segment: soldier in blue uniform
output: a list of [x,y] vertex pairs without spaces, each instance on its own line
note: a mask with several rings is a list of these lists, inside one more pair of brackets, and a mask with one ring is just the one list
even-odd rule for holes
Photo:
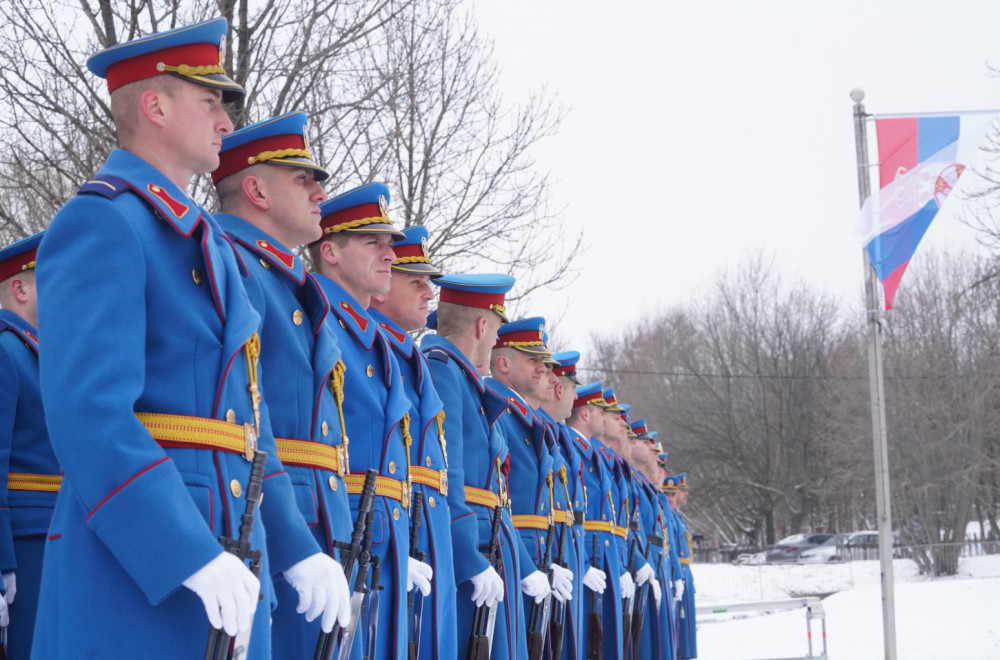
[[370,640],[370,624],[356,638],[354,651],[368,656],[373,641],[375,658],[405,658],[407,650],[406,591],[417,586],[429,594],[431,573],[430,567],[409,557],[410,460],[417,431],[411,423],[410,408],[394,351],[368,311],[373,296],[384,294],[391,288],[392,242],[406,237],[393,226],[388,214],[389,191],[383,183],[367,183],[323,202],[320,207],[324,237],[309,248],[317,277],[333,311],[329,322],[338,340],[346,368],[344,391],[346,436],[350,439],[351,471],[346,477],[352,512],[356,517],[365,469],[378,470],[371,550],[381,563],[381,591],[375,640]]
[[[554,523],[552,510],[555,504],[554,464],[544,424],[534,411],[548,386],[548,368],[545,362],[552,357],[544,343],[544,318],[530,317],[501,326],[491,357],[491,377],[485,381],[487,387],[507,402],[507,408],[499,423],[511,453],[510,484],[512,518],[527,551],[521,570],[521,587],[525,597],[526,611],[530,611],[530,601],[539,602],[548,595],[548,579],[539,567],[545,551],[545,540],[549,526]],[[564,600],[571,594],[572,573],[560,567],[554,575],[560,579],[558,591],[567,590],[559,596]],[[544,571],[556,569],[542,565]]]
[[[435,297],[429,281],[443,275],[430,261],[427,246],[428,233],[425,227],[418,225],[404,229],[405,238],[394,242],[391,283],[388,293],[374,295],[369,313],[376,322],[383,339],[393,348],[410,408],[410,430],[412,441],[409,472],[414,492],[423,492],[423,505],[417,547],[433,570],[434,588],[429,602],[424,604],[419,639],[419,657],[428,660],[436,657],[444,660],[457,658],[455,556],[477,551],[477,545],[470,541],[467,546],[453,545],[450,508],[448,504],[448,454],[445,434],[443,405],[433,384],[430,365],[408,333],[425,328],[429,304]],[[454,542],[466,540],[459,537]]]
[[[678,653],[679,639],[679,602],[683,587],[683,572],[678,551],[676,516],[667,491],[668,472],[666,467],[667,453],[661,451],[657,456],[657,465],[660,482],[660,499],[664,514],[663,524],[668,541],[669,570],[665,574],[666,598],[670,615],[670,628],[672,635],[672,658],[676,658]],[[649,433],[655,441],[656,431]],[[658,443],[657,448],[662,449]]]
[[[329,174],[312,160],[306,139],[307,119],[304,113],[291,113],[255,124],[223,137],[220,164],[212,174],[222,208],[215,219],[234,242],[251,275],[247,287],[252,305],[262,315],[261,358],[262,384],[267,396],[278,456],[291,479],[299,508],[323,553],[296,572],[275,576],[275,592],[279,603],[272,620],[272,646],[274,658],[306,658],[312,655],[321,628],[329,633],[336,617],[346,626],[350,613],[350,592],[333,541],[350,541],[351,521],[344,476],[348,460],[342,441],[342,415],[337,399],[342,396],[343,366],[333,333],[326,321],[329,312],[325,295],[291,248],[320,239],[319,204],[327,198],[320,184]],[[331,576],[326,581],[310,580],[308,571]],[[313,593],[310,586],[321,583],[332,589]]]
[[675,543],[677,544],[682,572],[682,582],[675,583],[675,597],[678,601],[678,618],[679,636],[678,657],[684,659],[697,658],[695,603],[695,591],[691,566],[693,551],[689,526],[679,510],[686,503],[688,495],[688,487],[685,472],[667,477],[664,481],[664,488],[674,512],[675,527]]
[[[457,605],[457,636],[460,654],[464,650],[472,631],[475,606],[495,607],[495,627],[491,648],[493,658],[525,658],[527,650],[519,582],[524,548],[511,520],[508,497],[509,451],[506,441],[494,424],[505,413],[507,402],[487,389],[483,382],[499,327],[506,321],[505,296],[515,282],[509,275],[447,275],[433,281],[440,287],[436,334],[425,336],[420,345],[431,366],[434,383],[444,405],[445,436],[452,439],[449,448],[448,480],[450,485],[448,498],[456,547],[478,546],[480,552],[455,554],[455,578],[458,586]],[[502,505],[498,550],[501,571],[494,570],[484,555],[488,550],[496,505]]]
[[644,657],[669,658],[672,646],[671,631],[668,620],[662,616],[665,610],[661,585],[670,583],[660,579],[669,568],[667,541],[663,526],[663,513],[659,498],[659,485],[662,481],[657,473],[655,457],[644,418],[630,422],[630,436],[631,443],[629,460],[632,470],[633,480],[637,488],[639,510],[646,539],[646,559],[656,574],[649,582],[645,616],[640,639],[640,655]]
[[626,531],[617,525],[618,487],[611,467],[604,455],[605,448],[598,438],[604,434],[606,404],[600,381],[575,388],[577,397],[567,424],[579,451],[587,495],[586,519],[584,524],[587,571],[582,582],[592,593],[584,606],[582,634],[585,649],[591,640],[591,614],[597,594],[601,594],[602,610],[602,650],[604,658],[621,658],[623,646],[621,601],[624,591],[631,586],[631,577],[623,563],[619,547],[619,535]]
[[[221,137],[233,129],[222,103],[244,94],[220,66],[227,23],[220,18],[110,47],[87,62],[92,73],[107,79],[121,149],[115,149],[99,172],[55,216],[38,251],[38,270],[41,392],[50,438],[64,475],[46,545],[33,658],[195,657],[205,653],[208,624],[235,635],[250,659],[270,657],[270,608],[273,601],[270,574],[297,567],[320,551],[295,504],[290,481],[278,460],[258,377],[260,315],[251,306],[244,288],[245,270],[214,219],[185,193],[191,176],[216,169]],[[249,545],[263,553],[259,580],[238,557],[222,550],[218,536],[238,537],[251,456],[257,448],[269,454],[263,487],[268,504],[258,510]]]
[[[0,569],[3,573],[4,597],[0,597],[0,626],[7,626],[7,657],[13,659],[29,659],[38,600],[44,544],[61,479],[59,466],[49,440],[40,396],[37,329],[37,292],[35,278],[36,251],[43,234],[39,233],[0,250]],[[17,595],[17,604],[8,609]]]
[[573,597],[568,603],[562,653],[562,658],[579,658],[583,653],[585,641],[581,636],[584,600],[583,591],[583,577],[587,571],[585,537],[583,526],[585,520],[586,494],[582,471],[582,457],[573,439],[571,430],[563,423],[571,416],[573,404],[576,398],[575,388],[579,383],[576,378],[576,366],[581,354],[576,351],[564,351],[551,356],[560,364],[552,368],[551,377],[555,379],[548,391],[548,399],[542,402],[540,412],[551,432],[553,442],[552,453],[565,463],[556,473],[558,477],[556,491],[564,490],[568,506],[566,510],[567,523],[562,530],[569,537],[561,540],[562,559],[573,573]]

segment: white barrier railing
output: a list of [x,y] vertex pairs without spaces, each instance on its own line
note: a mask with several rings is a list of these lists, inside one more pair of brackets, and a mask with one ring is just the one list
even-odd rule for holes
[[[696,611],[699,616],[706,616],[716,614],[727,614],[743,612],[771,612],[791,610],[802,608],[806,609],[806,623],[808,647],[808,655],[794,658],[766,658],[758,660],[827,660],[827,648],[825,616],[821,601],[818,597],[805,597],[799,598],[726,604],[719,604],[700,606],[696,607]],[[814,656],[813,647],[812,620],[819,619],[821,627],[822,653]]]

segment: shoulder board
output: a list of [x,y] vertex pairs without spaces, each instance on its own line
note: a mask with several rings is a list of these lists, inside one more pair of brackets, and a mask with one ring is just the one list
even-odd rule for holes
[[425,354],[428,359],[434,359],[443,362],[449,362],[451,358],[449,353],[443,349],[438,347],[434,347],[427,351]]
[[77,194],[94,194],[102,196],[109,199],[112,199],[129,188],[128,184],[122,179],[108,175],[101,175],[89,180],[77,190]]

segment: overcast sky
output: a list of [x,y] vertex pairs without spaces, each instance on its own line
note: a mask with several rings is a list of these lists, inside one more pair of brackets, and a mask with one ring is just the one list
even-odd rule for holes
[[[989,65],[1000,67],[1000,3],[994,1],[860,0],[700,0],[696,2],[599,2],[588,0],[476,0],[475,9],[481,29],[493,38],[506,100],[513,103],[545,85],[570,111],[558,135],[540,144],[535,153],[540,167],[554,177],[553,204],[564,208],[569,230],[583,229],[587,246],[578,279],[561,292],[536,294],[527,313],[554,317],[556,345],[586,349],[593,333],[612,333],[644,315],[695,299],[724,270],[763,248],[786,280],[801,280],[856,307],[862,299],[862,253],[853,231],[859,209],[850,89],[863,87],[867,112],[879,114],[1000,108],[1000,81]],[[967,228],[955,222],[932,225],[924,245],[972,244]]]

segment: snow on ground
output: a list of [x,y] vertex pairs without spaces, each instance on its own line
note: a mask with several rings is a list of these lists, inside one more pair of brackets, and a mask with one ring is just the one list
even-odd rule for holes
[[[829,659],[838,660],[881,660],[884,656],[882,644],[881,592],[878,561],[863,561],[844,564],[739,566],[719,564],[693,564],[699,607],[714,604],[780,599],[810,595],[828,596],[823,598]],[[921,579],[911,560],[894,560],[897,657],[901,660],[995,660],[1000,658],[1000,556],[962,558],[959,578]],[[704,660],[745,660],[807,657],[808,645],[806,612],[802,609],[768,614],[700,615],[698,630],[699,659]],[[813,654],[819,658],[822,650],[822,627],[819,619],[812,621]]]

